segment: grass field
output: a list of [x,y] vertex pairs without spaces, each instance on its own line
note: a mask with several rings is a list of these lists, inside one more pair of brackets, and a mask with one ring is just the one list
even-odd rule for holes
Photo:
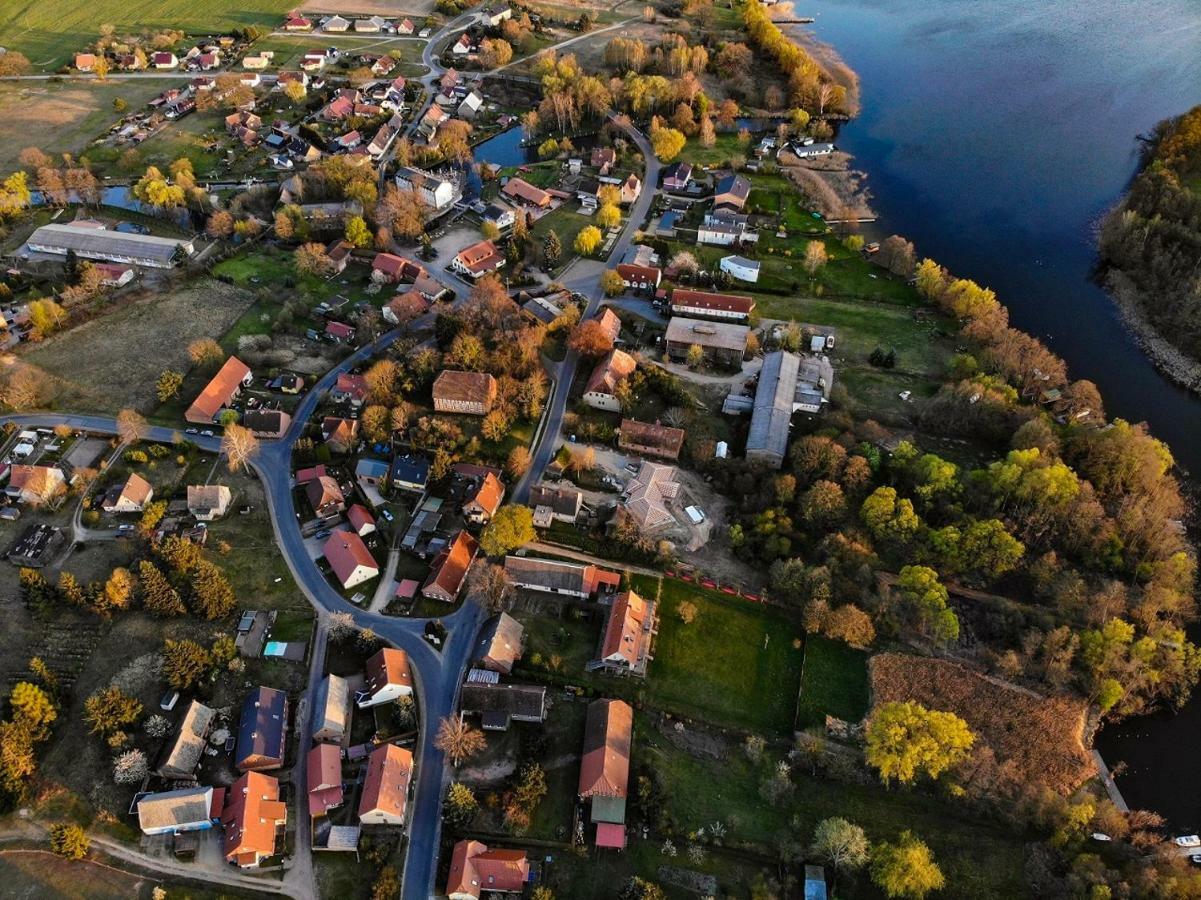
[[52,898],[86,898],[92,900],[126,900],[150,896],[154,883],[138,876],[123,873],[97,863],[68,861],[43,850],[9,850],[0,855],[0,880],[5,886],[5,896],[17,900],[48,900]]
[[[659,595],[660,628],[649,673],[647,699],[652,704],[712,722],[771,733],[787,731],[792,727],[800,678],[802,654],[796,640],[800,633],[788,617],[779,611],[665,577]],[[677,613],[685,600],[697,606],[698,614],[692,624],[684,624]],[[634,587],[653,599],[656,586],[651,579],[634,579]]]
[[291,0],[206,0],[200,3],[189,0],[96,0],[86,3],[75,0],[42,0],[35,2],[0,4],[0,45],[24,53],[39,70],[54,70],[96,39],[100,24],[113,24],[118,34],[173,28],[192,33],[219,33],[254,25],[271,27],[278,24],[283,14],[297,5]]
[[849,647],[845,644],[815,635],[805,637],[805,651],[797,718],[798,727],[823,724],[827,714],[855,723],[868,711],[868,679],[865,653]]

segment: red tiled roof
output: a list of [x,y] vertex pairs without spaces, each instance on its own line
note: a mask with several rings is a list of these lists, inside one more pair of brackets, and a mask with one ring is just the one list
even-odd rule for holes
[[612,395],[619,383],[635,371],[637,364],[634,358],[625,352],[614,349],[594,369],[585,388],[585,393],[597,392]]
[[671,306],[684,306],[724,312],[735,312],[748,315],[755,309],[755,300],[748,296],[722,294],[681,289],[676,288],[671,296]]
[[649,611],[646,602],[633,591],[625,591],[616,598],[609,617],[601,649],[601,658],[606,659],[619,655],[631,666],[637,665],[644,652],[646,635],[643,628],[646,617]]
[[365,566],[379,573],[379,566],[362,540],[356,533],[342,528],[334,531],[324,544],[322,553],[341,583],[345,584],[358,566]]
[[219,411],[230,403],[243,381],[251,372],[250,368],[235,357],[231,356],[203,390],[186,412],[185,420],[199,424],[211,424]]
[[378,651],[367,662],[365,668],[368,689],[374,694],[387,685],[396,685],[412,687],[412,678],[407,653],[396,648],[385,647]]
[[686,435],[684,429],[656,424],[646,423],[631,419],[623,419],[619,428],[619,447],[650,448],[649,452],[671,459],[677,459],[682,448]]
[[276,826],[287,821],[287,805],[279,801],[279,783],[276,778],[259,772],[247,772],[233,784],[226,795],[226,805],[221,817],[224,828],[224,853],[227,859],[240,865],[252,865],[258,856],[270,856],[276,852]]
[[441,372],[433,384],[432,395],[436,400],[490,404],[495,398],[497,390],[497,381],[491,374],[447,369]]
[[313,747],[307,755],[306,768],[306,776],[310,816],[315,817],[323,815],[330,809],[340,806],[344,800],[341,779],[341,751],[337,745],[322,743]]
[[596,835],[596,846],[611,849],[624,849],[626,845],[626,831],[624,825],[611,823],[598,823]]
[[467,573],[479,550],[478,541],[466,531],[461,530],[450,545],[438,555],[432,566],[430,575],[423,587],[423,593],[436,587],[439,598],[453,600],[457,597]]
[[541,207],[549,205],[551,201],[550,194],[518,177],[511,177],[502,190],[504,195]]
[[525,851],[517,850],[491,850],[484,844],[478,841],[461,840],[453,848],[445,894],[465,894],[477,898],[485,891],[500,891],[517,892],[522,890],[529,877],[529,865]]
[[367,509],[362,504],[353,504],[348,509],[346,515],[349,522],[357,533],[361,533],[363,528],[368,525],[375,526],[375,520]]
[[503,499],[505,491],[503,484],[493,473],[489,472],[485,476],[475,494],[469,501],[479,506],[489,517],[495,514]]
[[326,468],[322,463],[318,465],[297,470],[295,478],[297,484],[305,484],[328,474]]
[[658,285],[661,278],[661,269],[654,267],[623,263],[616,266],[616,271],[624,281],[635,284],[643,284]]
[[360,818],[375,811],[391,817],[404,818],[409,784],[413,766],[413,757],[411,752],[394,744],[387,744],[377,747],[369,756],[366,774],[357,813]]
[[349,338],[353,336],[355,329],[351,326],[347,324],[339,322],[328,322],[325,331],[326,333],[338,338]]
[[633,719],[632,708],[622,700],[601,699],[591,703],[588,708],[578,794],[584,797],[593,796],[627,797]]
[[457,254],[456,258],[471,274],[476,275],[491,270],[499,260],[504,258],[493,242],[489,240],[484,240],[465,248]]

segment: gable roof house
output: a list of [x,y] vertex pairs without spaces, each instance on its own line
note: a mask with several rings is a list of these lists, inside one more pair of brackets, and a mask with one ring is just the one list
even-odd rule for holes
[[361,708],[366,708],[395,700],[402,696],[412,695],[412,678],[408,658],[405,651],[385,646],[369,658],[365,666],[366,679],[364,688],[356,697],[356,703]]
[[616,265],[616,271],[621,277],[626,287],[633,289],[653,289],[658,287],[662,278],[662,270],[657,267],[623,263]]
[[616,394],[617,387],[636,370],[637,364],[635,358],[621,350],[614,349],[598,363],[587,382],[583,396],[584,402],[594,408],[617,412],[621,411],[621,404]]
[[552,198],[549,193],[527,182],[522,178],[514,176],[509,178],[502,190],[504,196],[525,205],[537,208],[544,209],[550,206]]
[[492,472],[488,472],[481,479],[462,505],[462,511],[464,518],[471,523],[480,525],[487,524],[500,506],[505,496],[505,488],[502,482]]
[[23,504],[36,505],[47,503],[66,491],[66,480],[63,471],[57,466],[14,464],[9,473],[9,480],[5,490],[6,496]]
[[81,72],[91,72],[95,65],[97,57],[92,53],[77,53],[74,59],[74,68]]
[[654,601],[647,600],[632,591],[626,591],[617,596],[610,609],[598,658],[588,663],[587,670],[605,670],[642,676],[646,675],[648,665],[653,657],[651,651],[653,638],[657,631]]
[[283,436],[291,425],[291,417],[281,409],[265,409],[259,408],[246,411],[242,417],[242,425],[250,430],[255,436],[264,438],[277,439]]
[[620,574],[594,565],[509,555],[505,559],[505,572],[510,582],[518,588],[587,599],[600,592],[613,592],[620,586]]
[[389,479],[394,489],[423,493],[428,483],[431,466],[430,460],[422,455],[414,454],[401,454],[394,457],[390,470]]
[[620,202],[623,204],[630,204],[637,200],[642,191],[642,183],[636,174],[632,173],[620,184]]
[[627,797],[633,721],[633,710],[626,702],[614,699],[597,699],[588,706],[578,789],[579,798],[592,798],[591,819],[597,825],[596,846],[621,849],[625,846],[624,803]]
[[761,266],[759,261],[750,259],[737,255],[731,255],[720,258],[719,267],[721,271],[741,281],[755,284],[758,280]]
[[705,318],[712,318],[742,322],[746,322],[755,308],[755,300],[750,296],[732,295],[676,288],[672,293],[670,301],[672,315]]
[[654,456],[677,461],[687,433],[682,429],[658,424],[645,423],[631,419],[623,419],[618,430],[618,448],[631,452]]
[[525,850],[489,849],[487,845],[475,840],[460,840],[454,845],[445,892],[450,900],[480,900],[482,892],[497,893],[522,893],[530,876],[529,865]]
[[745,354],[749,332],[747,325],[724,322],[712,322],[678,316],[674,316],[670,320],[664,337],[668,352],[673,359],[681,360],[686,358],[690,347],[695,345],[700,347],[706,360],[731,368],[740,367]]
[[174,69],[178,67],[179,61],[173,52],[167,51],[161,51],[153,54],[151,58],[151,64],[156,69]]
[[345,590],[377,577],[380,572],[379,566],[359,535],[348,529],[340,528],[334,530],[323,546],[322,552],[338,582]]
[[740,210],[744,208],[750,193],[750,181],[741,175],[730,174],[724,177],[716,183],[713,201],[713,207],[727,206]]
[[187,504],[188,512],[199,522],[210,522],[225,515],[232,499],[232,493],[229,487],[224,485],[188,485],[187,490]]
[[142,512],[146,505],[151,502],[154,492],[152,485],[141,476],[136,473],[131,473],[123,484],[111,488],[105,495],[101,503],[101,507],[104,512],[113,514]]
[[341,765],[341,750],[336,744],[318,743],[309,750],[306,759],[306,786],[310,818],[314,819],[326,815],[330,810],[341,806],[344,800]]
[[316,515],[322,518],[337,514],[345,508],[345,501],[343,493],[337,481],[332,476],[324,475],[307,482],[305,486],[306,496]]
[[447,369],[440,372],[433,385],[432,394],[435,410],[440,412],[485,416],[491,409],[497,394],[497,381],[491,374]]
[[253,379],[250,367],[231,355],[202,391],[185,413],[186,421],[196,424],[209,425],[213,424],[225,408],[229,407],[240,394],[242,388],[250,385]]
[[487,670],[504,674],[510,674],[516,661],[520,659],[523,651],[524,635],[524,628],[520,622],[505,612],[501,612],[488,621],[483,629],[475,658],[478,665]]
[[334,452],[341,453],[348,453],[354,446],[358,437],[359,420],[328,416],[323,418],[321,427],[322,435],[326,445]]
[[338,743],[342,742],[348,731],[350,718],[350,690],[348,681],[341,676],[329,674],[320,682],[313,698],[312,737],[314,741]]
[[339,374],[331,391],[331,398],[336,402],[348,402],[355,406],[361,406],[367,396],[367,387],[365,377],[361,374],[343,372]]
[[351,27],[351,21],[339,15],[334,15],[327,18],[322,21],[322,30],[328,32],[345,32]]
[[157,770],[159,775],[167,779],[188,779],[192,778],[207,743],[208,735],[216,715],[215,710],[193,700],[189,705],[180,726],[177,736]]
[[305,31],[312,30],[313,26],[313,22],[309,19],[302,16],[292,15],[287,17],[283,26],[284,30],[293,31]]
[[398,294],[382,308],[382,318],[391,324],[396,325],[409,322],[429,311],[430,303],[417,290],[410,290]]
[[566,486],[535,485],[530,488],[529,503],[534,509],[534,526],[539,527],[549,527],[552,520],[574,523],[578,517],[583,501],[583,494],[574,488]]
[[663,171],[663,189],[667,191],[683,191],[687,189],[692,177],[692,164],[687,162],[676,162]]
[[465,530],[461,530],[450,544],[436,556],[431,566],[430,574],[421,590],[422,596],[451,603],[455,602],[465,582],[467,574],[479,551],[479,545],[475,538]]
[[434,212],[439,212],[450,206],[462,195],[456,182],[427,170],[411,166],[402,166],[397,170],[396,179],[398,187],[416,192]]
[[470,278],[475,279],[504,266],[505,262],[505,257],[491,240],[482,240],[462,250],[454,257],[449,266],[452,270]]
[[625,511],[645,530],[650,531],[670,524],[676,521],[668,506],[677,496],[680,486],[676,478],[676,469],[670,466],[644,461],[635,477],[627,484],[621,504]]
[[404,825],[409,790],[413,767],[413,756],[411,751],[390,742],[374,748],[368,759],[366,774],[358,808],[359,822],[364,825]]
[[607,175],[609,171],[616,161],[616,152],[614,148],[610,147],[598,147],[591,150],[590,163],[591,167],[599,169],[601,175]]
[[355,503],[347,511],[347,521],[356,534],[362,537],[377,531],[375,519],[364,505]]
[[279,783],[276,778],[259,772],[247,772],[233,784],[226,794],[221,821],[225,829],[223,848],[224,855],[229,862],[243,868],[253,867],[276,853],[276,838],[287,819],[287,805],[279,799]]
[[[216,810],[214,788],[203,786],[143,795],[137,802],[137,811],[140,831],[146,835],[169,834],[210,829],[220,814],[219,806]],[[225,791],[221,789],[220,798],[223,802]]]
[[487,731],[507,731],[513,721],[542,724],[547,716],[546,687],[539,685],[501,684],[495,673],[479,673],[492,675],[491,679],[470,679],[462,688],[460,705],[463,715],[480,715],[482,728]]
[[247,695],[242,705],[234,759],[236,767],[243,771],[262,771],[281,768],[285,762],[289,709],[287,694],[280,690],[259,686]]

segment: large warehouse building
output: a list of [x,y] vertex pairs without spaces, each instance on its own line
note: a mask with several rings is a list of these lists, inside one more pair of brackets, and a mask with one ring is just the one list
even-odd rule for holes
[[159,268],[171,268],[185,256],[190,255],[195,251],[191,240],[111,231],[107,229],[75,224],[50,224],[37,229],[25,244],[30,251],[65,256],[72,251],[78,258],[122,263]]

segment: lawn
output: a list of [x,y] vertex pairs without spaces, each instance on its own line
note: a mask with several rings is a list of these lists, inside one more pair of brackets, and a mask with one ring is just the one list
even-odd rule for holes
[[734,131],[717,135],[715,145],[710,148],[702,147],[698,138],[690,138],[679,158],[700,166],[724,166],[732,160],[739,165],[746,161],[748,146],[742,143]]
[[562,250],[560,269],[564,267],[575,257],[574,242],[577,235],[584,227],[595,224],[593,217],[583,215],[568,208],[577,204],[573,202],[554,210],[539,218],[531,230],[539,247],[546,236],[553,229],[560,239]]
[[190,33],[219,33],[254,25],[271,26],[278,24],[283,14],[296,5],[292,0],[208,0],[198,3],[187,0],[95,0],[86,4],[75,0],[42,0],[36,3],[3,4],[0,10],[0,45],[24,53],[38,70],[52,70],[66,62],[96,39],[101,22],[113,24],[118,34],[178,28]]
[[853,723],[858,721],[867,713],[868,697],[867,654],[839,642],[816,635],[808,635],[805,639],[805,650],[797,717],[798,729],[813,725],[823,725],[827,714]]
[[[665,577],[659,591],[659,632],[649,673],[647,699],[651,704],[713,723],[767,733],[790,732],[794,721],[802,658],[798,628],[785,614],[773,608],[730,597],[717,591],[703,589]],[[685,625],[678,616],[682,602],[694,603],[698,614],[693,622]],[[656,592],[655,579],[634,578],[635,588],[653,599]]]

